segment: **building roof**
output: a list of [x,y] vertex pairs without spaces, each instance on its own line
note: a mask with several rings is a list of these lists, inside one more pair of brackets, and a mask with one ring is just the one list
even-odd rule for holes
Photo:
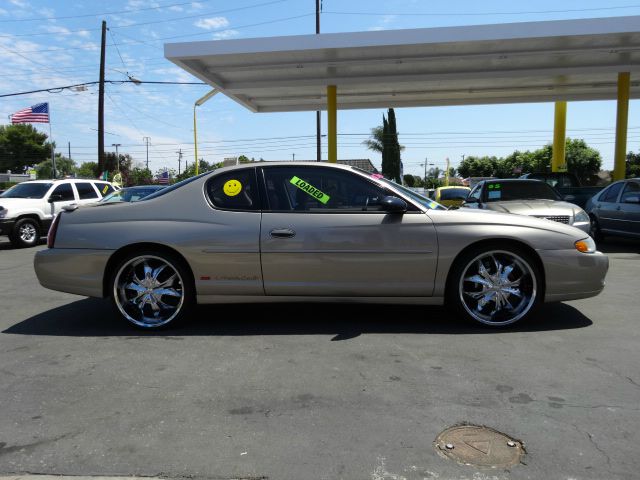
[[[616,98],[617,72],[636,72],[640,70],[640,16],[569,20],[454,27],[290,36],[165,44],[165,57],[254,112],[326,110],[326,85],[338,85],[338,109],[533,102],[564,100],[595,100]],[[640,97],[640,83],[632,81],[631,98]]]

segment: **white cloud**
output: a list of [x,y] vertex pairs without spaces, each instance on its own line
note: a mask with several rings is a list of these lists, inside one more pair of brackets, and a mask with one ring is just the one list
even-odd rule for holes
[[9,13],[6,10],[2,9],[0,9],[0,15],[6,15]]
[[230,29],[214,33],[213,36],[214,39],[219,40],[227,39],[235,37],[239,35],[240,33],[239,31],[231,29]]
[[212,17],[210,18],[206,18],[200,19],[194,23],[195,26],[201,28],[208,30],[223,28],[229,26],[229,21],[224,17]]
[[191,5],[191,11],[202,10],[200,9],[204,8],[203,4],[199,2],[192,2]]
[[178,6],[172,6],[168,8],[169,11],[180,12],[184,11],[184,9],[182,7]]
[[23,0],[9,0],[9,4],[10,3],[20,8],[28,8],[31,6],[30,5],[27,1]]
[[37,14],[40,16],[49,18],[54,16],[55,15],[55,11],[53,9],[45,7],[43,7],[36,10]]

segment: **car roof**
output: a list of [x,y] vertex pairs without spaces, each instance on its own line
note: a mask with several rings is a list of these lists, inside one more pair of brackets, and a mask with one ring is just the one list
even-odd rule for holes
[[265,168],[288,166],[286,167],[310,166],[319,167],[334,168],[353,171],[353,170],[360,171],[349,165],[345,165],[336,163],[331,163],[324,161],[320,162],[306,161],[260,161],[256,162],[251,162],[235,165],[219,168],[214,170],[215,173],[231,171],[244,168],[248,168],[267,167]]
[[111,183],[105,180],[95,179],[69,178],[66,179],[53,179],[29,180],[20,183],[27,183],[48,184],[58,182],[85,182],[89,181],[98,182]]
[[504,183],[540,183],[547,184],[544,181],[536,179],[511,178],[507,179],[496,179],[484,180],[480,182],[478,184],[491,183],[499,182]]
[[438,187],[437,190],[442,190],[447,189],[458,188],[469,189],[470,191],[470,187],[465,186],[461,185],[449,185],[451,186],[446,186]]

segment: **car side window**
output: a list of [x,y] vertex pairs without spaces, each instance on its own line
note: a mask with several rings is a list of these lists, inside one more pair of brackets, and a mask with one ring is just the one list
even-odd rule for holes
[[216,208],[232,210],[260,211],[260,201],[257,186],[255,168],[246,168],[248,169],[237,170],[215,175],[206,183],[206,192],[209,199]]
[[614,203],[617,201],[618,194],[619,194],[623,186],[623,181],[612,185],[605,190],[600,197],[599,201],[603,202]]
[[112,185],[102,182],[95,182],[95,184],[98,189],[103,197],[111,193],[115,190]]
[[75,185],[79,195],[79,199],[89,199],[98,198],[98,195],[93,187],[91,183],[86,183],[76,183]]
[[273,211],[295,211],[318,212],[338,211],[343,212],[381,211],[380,200],[391,193],[351,172],[322,167],[300,167],[273,167],[265,168],[264,172],[269,209]]
[[623,203],[627,201],[627,199],[634,198],[638,198],[640,195],[640,184],[633,182],[627,182],[627,183],[624,189],[621,197],[620,202]]
[[57,186],[54,190],[51,195],[59,195],[62,197],[55,201],[71,201],[75,200],[75,196],[72,187],[71,183],[65,183]]

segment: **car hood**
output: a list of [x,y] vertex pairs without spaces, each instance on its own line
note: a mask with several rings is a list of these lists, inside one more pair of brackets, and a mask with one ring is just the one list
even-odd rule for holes
[[573,216],[580,208],[573,204],[562,201],[539,199],[541,200],[515,200],[485,203],[486,208],[497,212],[524,215],[545,217],[548,216]]
[[4,198],[0,197],[0,205],[6,209],[25,207],[40,205],[44,202],[47,202],[42,198]]

